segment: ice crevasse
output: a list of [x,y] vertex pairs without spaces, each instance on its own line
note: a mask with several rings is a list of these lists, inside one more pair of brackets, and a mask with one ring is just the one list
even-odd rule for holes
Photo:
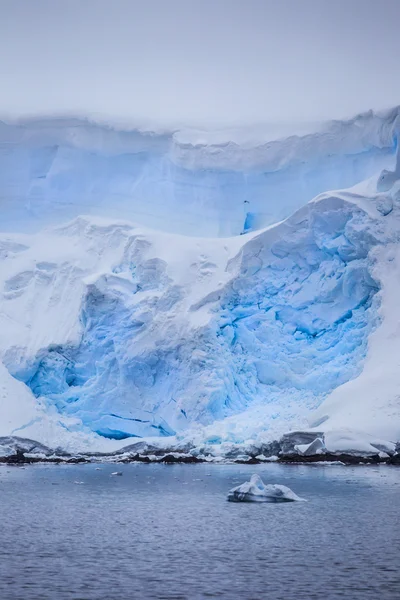
[[[190,143],[193,132],[153,135],[117,131],[90,124],[69,122],[4,126],[0,136],[14,136],[6,157],[8,172],[1,166],[0,199],[6,215],[0,241],[0,435],[23,435],[54,446],[110,448],[133,436],[197,437],[211,444],[261,439],[274,440],[289,428],[321,427],[335,432],[358,431],[393,442],[400,440],[397,359],[400,337],[393,334],[397,323],[394,298],[399,284],[399,245],[400,161],[396,156],[399,110],[378,114],[370,113],[307,136],[281,139],[251,148],[240,143]],[[181,208],[203,217],[183,231],[179,219]],[[90,195],[90,215],[78,216],[84,206]],[[151,217],[140,220],[139,199]],[[124,201],[114,204],[116,189],[123,189]],[[54,148],[44,168],[43,148]],[[348,188],[330,192],[332,182]],[[48,222],[48,228],[38,230],[37,222]]]

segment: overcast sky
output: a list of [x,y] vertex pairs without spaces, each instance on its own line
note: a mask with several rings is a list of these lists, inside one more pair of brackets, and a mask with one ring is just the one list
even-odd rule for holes
[[369,108],[382,108],[400,104],[400,0],[0,0],[0,115],[15,115],[57,113],[84,113],[142,122],[201,124],[238,124],[275,121],[314,120],[347,116]]

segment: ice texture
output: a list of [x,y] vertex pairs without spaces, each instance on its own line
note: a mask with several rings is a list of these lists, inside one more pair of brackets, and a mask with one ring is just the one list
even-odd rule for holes
[[248,482],[246,482],[230,490],[227,497],[228,501],[235,502],[265,502],[272,503],[283,502],[306,501],[298,496],[289,488],[283,485],[273,484],[267,484],[266,486],[258,474],[253,474]]
[[[346,207],[341,199],[328,197],[283,224],[245,241],[238,254],[224,264],[227,284],[188,305],[188,288],[174,280],[165,260],[146,256],[151,251],[150,242],[127,228],[123,229],[120,260],[106,272],[87,280],[76,317],[80,327],[77,339],[40,348],[21,365],[13,364],[14,354],[9,350],[4,360],[13,375],[27,384],[36,396],[50,402],[63,414],[78,418],[93,431],[110,438],[121,439],[131,436],[172,435],[194,423],[208,424],[237,413],[256,403],[283,403],[288,396],[294,406],[316,407],[330,391],[359,374],[369,334],[376,321],[370,306],[379,287],[368,271],[368,251],[377,241],[368,228],[370,218],[357,209]],[[24,270],[22,275],[6,279],[6,301],[17,301],[34,283],[40,287],[56,281],[58,268],[39,262],[35,272]],[[197,280],[213,276],[215,269],[209,259],[195,267]],[[74,241],[89,235],[106,238],[104,228],[91,227],[89,222],[88,231],[72,235]],[[193,263],[185,265],[184,281],[188,281]],[[70,224],[69,231],[75,232],[76,224]],[[201,313],[205,313],[204,322],[199,324]],[[109,229],[110,239],[118,233]]]
[[[118,132],[79,122],[13,126],[8,170],[2,165],[4,229],[18,229],[0,234],[0,434],[33,438],[49,446],[114,448],[130,437],[158,437],[212,444],[273,441],[288,430],[315,429],[322,438],[327,449],[344,447],[346,438],[355,447],[373,447],[373,440],[381,439],[386,446],[400,437],[396,371],[399,337],[390,333],[396,312],[400,193],[400,168],[397,154],[398,109],[378,116],[371,113],[314,135],[284,140],[249,151],[237,144],[200,144],[177,135],[150,136],[133,132]],[[157,193],[152,200],[133,185],[129,203],[114,204],[110,187],[99,205],[104,182],[122,182],[118,162],[123,153],[129,173],[135,173],[137,156],[144,160],[147,182],[155,184],[154,162],[167,155],[181,175],[186,198],[165,199],[162,233],[125,220],[127,207],[134,207],[136,191],[150,211],[157,210]],[[66,196],[56,187],[33,203],[39,220],[57,221],[86,207],[78,166],[85,170],[88,153],[96,162],[100,153],[106,161],[84,176],[94,192],[92,210],[102,213],[101,206],[114,213],[114,218],[81,216],[36,232],[26,209],[26,189],[13,195],[6,178],[14,178],[16,185],[28,181],[27,168],[50,186],[49,164],[62,159],[64,145],[76,163],[63,163]],[[274,221],[304,204],[283,221],[260,229],[259,212],[241,222],[247,233],[230,237],[194,237],[190,226],[182,236],[173,232],[177,208],[192,205],[199,211],[198,230],[208,236],[243,233],[233,226],[237,196],[243,204],[243,188],[231,189],[210,179],[203,190],[204,177],[216,177],[220,183],[232,174],[246,182],[259,175],[262,163],[266,184],[257,203]],[[219,188],[223,196],[209,200],[218,217],[209,213],[202,192]],[[329,191],[333,173],[342,182],[357,184],[350,189]],[[45,141],[52,146],[57,140],[57,150],[43,161],[38,150]],[[269,184],[276,175],[281,199],[276,203]],[[386,367],[378,362],[385,347],[391,348]],[[383,396],[378,391],[379,373],[386,371]],[[318,173],[318,186],[314,187],[310,169]],[[313,192],[325,190],[312,200]],[[252,198],[258,195],[250,185]]]
[[137,131],[122,131],[82,120],[63,119],[33,120],[23,123],[0,123],[0,198],[2,214],[2,230],[15,231],[39,230],[45,224],[59,223],[83,214],[89,214],[130,219],[152,228],[188,235],[228,236],[262,228],[283,219],[317,195],[328,190],[350,187],[383,169],[395,151],[397,125],[399,118],[399,108],[383,113],[365,113],[351,120],[333,122],[316,132],[277,139],[242,139],[246,132],[203,132],[185,130],[168,133],[149,133]]

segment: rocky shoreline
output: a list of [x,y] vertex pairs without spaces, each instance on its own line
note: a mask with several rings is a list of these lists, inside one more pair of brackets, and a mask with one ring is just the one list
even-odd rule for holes
[[161,448],[142,441],[125,447],[118,451],[110,454],[102,453],[92,453],[71,455],[59,449],[53,449],[29,439],[14,437],[0,438],[0,464],[15,466],[40,463],[63,464],[96,463],[105,462],[115,463],[176,464],[199,464],[197,463],[254,465],[276,462],[282,464],[306,464],[325,463],[347,465],[364,465],[373,464],[400,465],[400,444],[397,444],[392,452],[378,451],[374,453],[364,454],[353,452],[328,452],[321,445],[321,437],[316,438],[307,445],[294,444],[300,433],[288,434],[278,442],[246,448],[246,452],[242,447],[233,447],[223,455],[215,455],[210,447],[195,448],[188,445],[178,448]]

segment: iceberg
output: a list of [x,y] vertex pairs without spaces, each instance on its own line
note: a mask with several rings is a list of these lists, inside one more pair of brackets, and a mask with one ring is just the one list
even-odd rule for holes
[[231,502],[266,502],[271,503],[284,502],[305,501],[305,499],[299,497],[289,488],[283,485],[273,484],[265,485],[258,474],[253,474],[248,482],[246,482],[230,490],[227,499]]

